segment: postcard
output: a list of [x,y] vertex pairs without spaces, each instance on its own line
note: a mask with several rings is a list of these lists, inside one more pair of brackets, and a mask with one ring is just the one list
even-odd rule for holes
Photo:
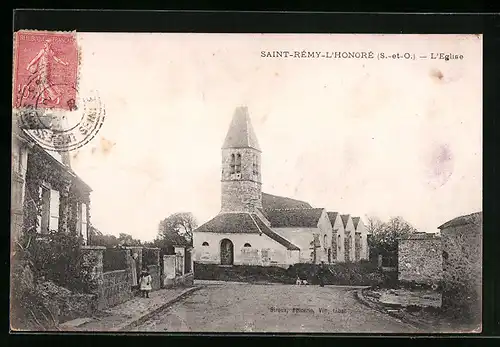
[[14,33],[12,116],[11,295],[11,331],[262,333],[477,333],[482,331],[482,35],[121,33],[20,30]]

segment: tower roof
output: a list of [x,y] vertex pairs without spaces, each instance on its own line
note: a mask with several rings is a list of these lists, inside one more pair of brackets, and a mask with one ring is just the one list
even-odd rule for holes
[[222,147],[223,149],[230,148],[252,148],[260,151],[260,147],[258,143],[257,138],[253,129],[247,107],[246,106],[236,107],[226,138]]

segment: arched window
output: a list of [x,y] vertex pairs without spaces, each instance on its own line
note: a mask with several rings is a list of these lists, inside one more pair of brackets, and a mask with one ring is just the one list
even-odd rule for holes
[[251,247],[251,244],[247,243],[246,244],[245,242],[244,247]]
[[235,169],[236,173],[240,173],[241,171],[241,155],[239,152],[236,156],[236,162]]
[[209,246],[208,242],[204,242],[203,241],[202,246]]
[[325,233],[324,237],[324,241],[323,244],[324,242],[324,247],[328,246],[327,245],[327,236]]
[[235,155],[233,154],[231,154],[231,159],[230,166],[231,170],[230,173],[233,174],[235,173]]

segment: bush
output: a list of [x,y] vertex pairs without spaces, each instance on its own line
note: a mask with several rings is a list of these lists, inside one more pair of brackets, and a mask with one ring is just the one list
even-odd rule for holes
[[82,241],[80,237],[64,232],[52,231],[39,237],[32,243],[30,250],[30,259],[37,277],[42,277],[56,284],[77,292],[87,292],[87,279],[82,275],[80,246]]
[[205,264],[195,263],[194,270],[195,279],[208,280],[237,281],[235,282],[259,282],[282,283],[294,283],[296,279],[288,277],[287,270],[280,267],[269,267],[245,265],[235,265],[231,267],[222,267],[216,264]]
[[[385,282],[388,276],[377,269],[376,265],[365,261],[355,263],[340,263],[324,265],[330,270],[326,272],[324,279],[325,284],[336,285],[377,285]],[[295,279],[298,277],[302,279],[306,279],[309,283],[316,284],[318,283],[318,277],[317,275],[318,265],[312,264],[295,264],[287,270],[289,275]]]
[[154,265],[158,265],[158,255],[160,250],[158,249],[144,248],[142,250],[142,262],[143,266]]
[[[203,264],[195,263],[195,279],[249,282],[264,282],[275,283],[294,284],[297,278],[306,279],[310,284],[318,284],[318,279],[317,275],[318,265],[305,263],[291,265],[288,269],[277,267],[251,266],[249,265],[235,265],[231,267],[222,267],[216,264]],[[326,265],[331,271],[325,273],[325,284],[336,285],[378,285],[387,281],[388,275],[378,270],[376,266],[368,262],[360,262],[358,263],[342,263]]]

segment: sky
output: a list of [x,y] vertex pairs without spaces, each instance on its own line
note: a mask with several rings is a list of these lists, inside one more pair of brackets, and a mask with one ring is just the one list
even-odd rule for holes
[[[159,221],[175,212],[191,211],[201,225],[219,213],[221,147],[236,106],[247,106],[262,152],[263,192],[307,201],[313,206],[356,216],[377,216],[384,220],[392,216],[401,216],[421,231],[435,232],[438,226],[451,218],[482,210],[482,37],[473,35],[289,35],[78,33],[81,55],[78,90],[81,98],[97,91],[106,111],[104,126],[90,143],[71,153],[73,170],[91,186],[91,222],[104,234],[127,233],[144,241],[152,240],[156,235]],[[359,51],[379,53],[408,52],[417,56],[440,52],[462,54],[465,58],[452,60],[308,59],[262,58],[261,52],[275,50],[337,52]]]

